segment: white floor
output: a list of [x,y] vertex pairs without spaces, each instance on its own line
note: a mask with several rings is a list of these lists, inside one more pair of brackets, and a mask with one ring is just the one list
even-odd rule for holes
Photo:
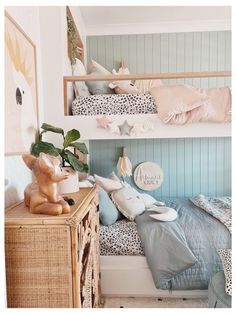
[[191,299],[169,298],[147,298],[139,297],[137,298],[105,298],[104,301],[104,308],[121,308],[119,307],[128,308],[208,308],[208,303],[207,305],[208,299],[206,298]]

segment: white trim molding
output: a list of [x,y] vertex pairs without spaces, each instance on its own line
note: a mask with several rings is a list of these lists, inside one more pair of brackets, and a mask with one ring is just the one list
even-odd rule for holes
[[138,34],[166,33],[189,32],[216,31],[220,31],[231,30],[231,20],[227,19],[220,20],[200,20],[182,21],[166,22],[144,23],[137,23],[115,24],[96,24],[86,25],[86,36],[112,35]]

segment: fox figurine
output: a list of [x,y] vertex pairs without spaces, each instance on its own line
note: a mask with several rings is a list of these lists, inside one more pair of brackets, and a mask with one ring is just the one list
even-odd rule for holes
[[30,212],[34,214],[57,215],[64,214],[70,212],[70,207],[69,205],[58,192],[58,185],[57,183],[65,179],[67,179],[69,174],[61,168],[59,159],[53,156],[41,152],[38,158],[30,154],[24,154],[22,157],[24,161],[27,166],[33,173],[37,181],[28,185],[25,189],[24,193],[24,197],[25,205],[30,208]]

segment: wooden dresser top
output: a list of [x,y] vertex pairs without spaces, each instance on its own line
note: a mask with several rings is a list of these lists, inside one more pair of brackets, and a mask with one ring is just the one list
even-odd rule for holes
[[70,213],[64,214],[58,216],[35,214],[30,213],[29,208],[25,206],[24,201],[22,201],[10,207],[5,210],[5,225],[45,225],[47,224],[52,225],[56,225],[67,224],[68,221],[76,216],[77,219],[80,219],[83,215],[91,201],[95,196],[97,192],[96,186],[91,188],[80,188],[79,192],[64,195],[71,198],[75,201],[75,204],[71,206],[71,210]]

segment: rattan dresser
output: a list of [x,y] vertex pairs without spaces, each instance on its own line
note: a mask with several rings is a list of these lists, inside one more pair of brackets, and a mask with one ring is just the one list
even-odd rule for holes
[[99,259],[99,218],[97,209],[98,201],[98,196],[97,187],[91,188],[81,188],[79,192],[67,195],[75,200],[75,205],[71,206],[71,213],[58,216],[51,216],[31,214],[22,202],[7,209],[5,213],[5,245],[6,267],[7,291],[7,301],[8,307],[55,307],[59,308],[86,307],[99,307],[100,301],[100,282]]

